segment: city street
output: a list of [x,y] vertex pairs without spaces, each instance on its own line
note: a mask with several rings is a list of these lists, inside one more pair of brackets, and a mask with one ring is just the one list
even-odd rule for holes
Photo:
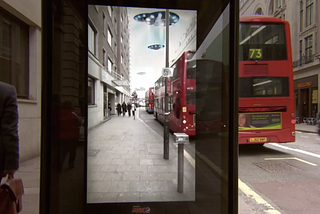
[[[320,201],[320,173],[319,169],[320,161],[320,137],[315,132],[317,127],[301,124],[296,124],[297,128],[306,132],[297,131],[296,143],[276,144],[272,143],[264,146],[248,145],[240,146],[239,151],[239,203],[241,208],[241,202],[245,201],[246,205],[256,213],[288,213],[293,214],[310,213],[317,213],[320,208],[319,199]],[[144,111],[140,112],[140,116],[146,124],[161,135],[163,134],[163,129],[162,125],[155,121],[152,114],[148,114]],[[194,147],[197,140],[193,140],[190,145],[185,148],[187,152],[194,155]],[[240,214],[242,209],[239,209]]]
[[[240,146],[239,163],[239,214],[262,213],[280,213],[284,214],[317,213],[320,208],[319,202],[320,188],[320,173],[319,169],[320,159],[320,137],[315,132],[315,126],[309,126],[297,123],[296,128],[305,132],[297,131],[297,139],[295,143],[279,144],[270,144],[262,146]],[[16,176],[20,177],[24,180],[25,192],[23,203],[24,209],[22,214],[36,214],[38,209],[39,185],[39,157],[20,164],[21,165],[19,171]],[[139,108],[139,117],[134,120],[132,118],[115,116],[109,121],[93,130],[98,130],[102,127],[107,127],[113,122],[122,120],[130,121],[136,125],[131,125],[129,129],[136,129],[139,127],[143,129],[151,140],[150,133],[161,141],[163,133],[163,126],[155,120],[152,114],[148,114],[143,108]],[[89,148],[89,167],[88,172],[92,177],[88,178],[89,200],[102,202],[103,197],[99,197],[99,193],[91,193],[94,189],[93,180],[98,180],[101,175],[105,176],[109,172],[97,173],[102,167],[107,168],[107,160],[99,159],[100,166],[92,167],[93,161],[96,154],[94,148]],[[172,187],[172,193],[176,192],[175,183],[176,169],[170,168],[171,172],[152,172],[153,177],[149,183],[153,181],[154,187],[161,183]],[[125,200],[142,200],[147,199],[142,192],[144,186],[136,186],[139,190],[139,195],[129,193],[131,186],[127,184],[128,189],[126,193],[121,194],[118,189],[112,197],[108,197],[109,202],[119,202]],[[185,148],[185,154],[188,153],[191,157],[185,158],[185,163],[189,167],[191,167],[190,161],[194,160],[194,143],[192,138],[190,145]],[[119,175],[128,180],[123,183],[127,183],[132,177],[138,185],[136,174],[123,171]],[[153,199],[149,196],[148,200],[161,200],[165,199],[161,195],[153,194]],[[103,141],[99,145],[107,149],[107,141]],[[166,194],[168,198],[177,197],[178,193],[170,195]],[[154,179],[157,176],[168,181],[163,180],[158,182]],[[174,149],[172,146],[170,156],[174,157]],[[164,162],[159,159],[153,164],[160,164]],[[147,166],[141,168],[151,169],[153,166]],[[140,179],[147,174],[141,173]],[[173,142],[172,136],[170,133],[170,142]],[[207,161],[207,168],[210,168],[210,163]],[[105,183],[111,187],[111,181]],[[140,151],[137,155],[141,157]],[[147,165],[147,158],[144,158]],[[161,188],[160,184],[156,187]],[[95,136],[90,139],[96,139]],[[157,153],[158,149],[153,151]],[[144,148],[140,144],[139,147]],[[184,200],[183,196],[180,200]]]
[[[292,214],[305,213],[318,213],[320,208],[319,200],[320,198],[320,172],[319,168],[320,160],[320,137],[315,133],[304,133],[297,131],[296,143],[278,144],[269,144],[262,147],[256,146],[241,146],[239,157],[239,179],[250,187],[266,201],[281,213],[288,213]],[[256,203],[260,199],[254,200],[248,198],[247,203],[258,209],[260,206]]]

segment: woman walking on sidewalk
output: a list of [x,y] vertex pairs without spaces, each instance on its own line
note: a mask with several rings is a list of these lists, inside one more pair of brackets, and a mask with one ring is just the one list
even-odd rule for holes
[[131,105],[129,101],[127,104],[127,108],[129,117],[131,117]]
[[121,113],[121,105],[122,104],[118,103],[116,108],[118,115],[119,117]]
[[135,103],[132,103],[131,107],[132,109],[132,114],[135,120],[135,115],[136,107]]
[[122,106],[123,116],[125,116],[127,109],[126,103],[124,102],[123,101]]

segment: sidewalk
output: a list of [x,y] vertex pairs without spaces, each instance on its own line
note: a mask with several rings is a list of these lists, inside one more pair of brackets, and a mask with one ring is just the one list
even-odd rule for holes
[[161,136],[150,129],[137,118],[135,120],[127,115],[125,116],[115,116],[109,121],[90,131],[89,136],[88,150],[90,155],[88,158],[88,203],[123,202],[180,201],[195,200],[195,171],[192,165],[185,158],[184,163],[184,189],[183,193],[178,193],[177,188],[178,154],[177,147],[170,142],[169,152],[170,156],[169,160],[163,160],[163,140]]
[[295,127],[296,131],[306,132],[311,133],[318,133],[317,129],[317,125],[307,125],[303,123],[299,123],[301,124],[296,124]]
[[[162,156],[163,147],[162,144],[162,137],[147,127],[137,118],[134,121],[133,118],[114,116],[111,120],[90,131],[88,151],[88,203],[119,202],[156,201],[174,201],[195,200],[195,171],[193,167],[186,158],[184,161],[185,169],[184,184],[184,193],[177,193],[177,148],[170,143],[170,160],[164,160]],[[25,194],[23,197],[23,210],[20,214],[38,214],[39,204],[39,194],[40,158],[36,158],[20,164],[20,168],[16,175],[24,180]],[[243,198],[239,197],[239,214],[251,214],[255,213]],[[113,134],[106,134],[105,130]]]

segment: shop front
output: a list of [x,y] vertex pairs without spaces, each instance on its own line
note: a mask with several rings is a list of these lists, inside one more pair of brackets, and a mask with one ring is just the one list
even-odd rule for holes
[[295,113],[299,123],[303,122],[304,117],[305,118],[316,118],[316,114],[318,113],[318,75],[314,75],[309,77],[298,79],[294,81],[295,99]]

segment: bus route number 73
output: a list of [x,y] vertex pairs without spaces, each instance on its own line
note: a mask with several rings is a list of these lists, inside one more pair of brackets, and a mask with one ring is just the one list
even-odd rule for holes
[[262,49],[249,49],[249,53],[250,59],[261,59],[262,57]]

